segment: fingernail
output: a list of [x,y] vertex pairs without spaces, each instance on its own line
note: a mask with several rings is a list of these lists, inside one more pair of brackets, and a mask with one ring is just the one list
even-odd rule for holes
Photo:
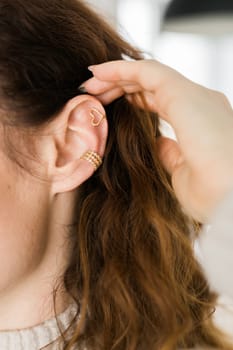
[[93,71],[95,66],[93,65],[92,65],[88,67],[88,71],[89,69],[92,73]]
[[82,85],[78,87],[79,92],[83,93],[87,93],[87,91],[84,85]]

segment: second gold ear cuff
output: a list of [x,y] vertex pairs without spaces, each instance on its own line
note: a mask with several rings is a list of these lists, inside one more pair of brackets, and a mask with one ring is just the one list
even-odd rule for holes
[[90,113],[91,119],[91,125],[95,127],[98,127],[101,123],[106,117],[105,114],[101,113],[97,108],[92,108]]
[[90,151],[90,150],[86,152],[79,158],[85,160],[91,163],[93,166],[95,170],[95,171],[100,167],[102,163],[102,159],[99,155],[99,154],[93,151]]

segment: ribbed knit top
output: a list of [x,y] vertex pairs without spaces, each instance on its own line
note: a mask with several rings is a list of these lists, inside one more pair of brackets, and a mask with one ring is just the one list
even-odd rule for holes
[[[56,350],[60,349],[57,341],[60,335],[60,331],[57,324],[56,318],[54,317],[38,325],[28,328],[21,329],[17,330],[4,331],[0,331],[0,350],[36,350],[43,349]],[[64,331],[69,327],[71,320],[75,317],[77,310],[77,306],[74,304],[70,304],[66,310],[58,315],[57,317],[61,330]]]

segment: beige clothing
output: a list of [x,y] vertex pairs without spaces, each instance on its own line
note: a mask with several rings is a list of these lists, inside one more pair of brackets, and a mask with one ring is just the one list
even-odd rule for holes
[[[60,336],[60,332],[55,317],[36,326],[24,329],[18,330],[4,331],[0,331],[0,350],[37,350],[41,349],[46,350],[63,350],[59,344],[57,340]],[[60,326],[62,331],[66,330],[75,316],[77,311],[77,307],[75,304],[71,304],[64,312],[58,315],[59,326]]]

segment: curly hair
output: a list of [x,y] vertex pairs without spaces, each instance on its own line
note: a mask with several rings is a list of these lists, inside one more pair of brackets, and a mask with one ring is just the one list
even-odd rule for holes
[[[73,321],[72,335],[68,340],[63,333],[64,349],[69,350],[74,346],[98,350],[143,350],[172,349],[176,347],[191,347],[199,345],[232,349],[232,345],[227,343],[223,335],[215,326],[212,319],[217,297],[210,289],[201,268],[194,256],[192,235],[200,229],[200,225],[185,215],[175,196],[169,176],[159,161],[156,140],[161,135],[158,115],[142,111],[123,96],[106,107],[109,126],[109,134],[103,164],[94,175],[77,189],[76,213],[69,239],[72,244],[72,252],[64,278],[65,287],[74,298],[79,310],[79,322]],[[0,0],[0,109],[5,111],[2,123],[18,126],[37,128],[53,120],[68,100],[79,94],[77,87],[91,76],[87,66],[126,57],[137,60],[142,58],[142,54],[123,40],[103,19],[79,0]]]

